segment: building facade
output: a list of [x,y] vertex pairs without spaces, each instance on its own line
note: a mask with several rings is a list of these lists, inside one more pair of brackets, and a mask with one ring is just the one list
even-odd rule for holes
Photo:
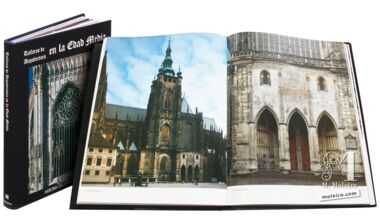
[[69,179],[70,177],[65,178],[64,175],[71,176],[70,174],[74,168],[74,161],[79,134],[80,126],[80,116],[82,97],[85,86],[86,73],[89,62],[89,53],[83,53],[35,66],[30,68],[31,84],[29,98],[29,190],[30,194],[41,189],[53,183],[57,183]]
[[[345,57],[344,45],[340,43],[309,40],[264,33],[239,33],[228,37],[228,47],[230,55],[228,70],[228,130],[227,134],[228,148],[231,155],[229,169],[229,173],[232,177],[238,174],[249,174],[261,171],[281,171],[285,173],[292,171],[320,174],[323,166],[325,154],[329,152],[341,157],[349,150],[355,151],[355,175],[363,175],[363,168],[360,150],[360,145],[356,115],[358,111],[353,96],[353,91]],[[348,167],[345,163],[342,169],[333,173],[345,174]]]
[[90,137],[90,138],[88,151],[86,155],[84,170],[83,182],[103,183],[107,183],[112,182],[111,175],[114,171],[115,163],[116,165],[117,156],[119,148],[113,145],[108,141],[100,135],[96,134]]
[[159,182],[208,182],[212,180],[225,181],[226,173],[226,144],[222,131],[218,129],[214,120],[206,117],[196,109],[194,113],[185,99],[182,95],[182,73],[179,69],[176,73],[172,67],[171,48],[169,43],[164,60],[151,86],[151,90],[146,109],[119,105],[107,104],[106,100],[107,84],[107,76],[106,57],[103,63],[93,118],[92,129],[116,147],[117,146],[119,150],[114,173],[116,178],[134,177],[140,173],[143,177],[148,177]]

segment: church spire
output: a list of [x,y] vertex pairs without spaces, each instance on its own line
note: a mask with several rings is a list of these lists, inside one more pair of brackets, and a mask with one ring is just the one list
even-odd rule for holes
[[169,38],[168,46],[166,50],[166,55],[162,64],[161,68],[159,69],[159,73],[163,73],[164,75],[173,76],[173,78],[175,74],[173,69],[172,67],[173,61],[171,57],[171,41]]

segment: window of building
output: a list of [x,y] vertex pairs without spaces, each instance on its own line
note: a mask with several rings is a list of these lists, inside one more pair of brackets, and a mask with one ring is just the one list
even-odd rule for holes
[[106,176],[109,176],[110,175],[110,171],[106,171]]
[[184,155],[183,153],[182,158],[185,159],[185,154]]
[[164,108],[169,109],[171,105],[170,93],[168,92],[166,92],[164,96]]
[[243,50],[248,50],[249,42],[248,43],[248,38],[245,38],[243,44]]
[[111,166],[112,160],[113,159],[109,158],[107,160],[107,164],[105,165],[110,166]]
[[87,166],[91,166],[92,164],[92,160],[93,158],[92,157],[88,157],[87,160]]
[[103,149],[99,149],[99,153],[102,153],[103,151]]
[[269,86],[271,85],[271,81],[270,74],[268,71],[264,70],[262,72],[261,70],[260,77],[260,85],[269,85]]
[[90,170],[86,170],[85,173],[85,175],[90,175]]
[[100,166],[101,165],[101,161],[102,159],[101,158],[97,158],[96,165],[96,166]]
[[199,155],[196,155],[196,159],[198,160],[199,159]]
[[318,90],[321,91],[327,91],[326,83],[324,78],[323,77],[319,77],[318,80]]
[[97,169],[95,172],[96,177],[97,175],[98,177],[100,173]]
[[93,152],[93,148],[89,148],[89,152]]
[[241,51],[242,49],[242,42],[240,41],[238,41],[237,48],[238,51]]
[[108,152],[111,153],[114,151],[111,149],[110,148]]

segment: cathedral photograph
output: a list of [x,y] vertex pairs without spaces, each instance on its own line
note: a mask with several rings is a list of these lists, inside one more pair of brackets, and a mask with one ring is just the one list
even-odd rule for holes
[[28,156],[29,160],[28,175],[29,179],[28,184],[29,193],[33,193],[53,184],[60,184],[66,182],[70,182],[72,178],[72,174],[75,164],[75,157],[79,135],[82,105],[82,98],[85,91],[87,70],[89,66],[90,53],[87,52],[33,66],[29,68],[29,102],[28,113],[29,117],[28,130]]
[[102,59],[93,101],[91,121],[89,127],[89,135],[84,157],[81,182],[81,186],[134,187],[180,187],[203,188],[225,188],[227,175],[226,122],[226,90],[227,49],[224,37],[211,34],[181,34],[170,36],[166,36],[118,38],[114,37],[107,40],[104,58]]
[[356,185],[365,185],[363,163],[360,146],[365,145],[358,102],[356,98],[357,94],[353,76],[347,61],[347,49],[344,43],[320,41],[289,37],[274,34],[245,32],[232,35],[228,37],[228,49],[229,53],[227,77],[227,147],[229,156],[228,169],[229,186],[258,184],[297,185],[323,185],[327,183],[350,183]]

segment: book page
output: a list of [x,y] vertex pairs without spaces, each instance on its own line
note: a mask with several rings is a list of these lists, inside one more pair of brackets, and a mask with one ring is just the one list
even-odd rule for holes
[[347,205],[351,204],[362,205],[374,204],[374,197],[361,112],[353,69],[350,64],[352,60],[344,43],[311,40],[266,33],[243,32],[228,36],[228,49],[230,56],[228,63],[227,90],[227,120],[228,173],[228,182],[227,205]]
[[167,36],[110,38],[103,44],[103,52],[98,72],[93,103],[91,107],[91,115],[82,165],[81,180],[79,186],[77,204],[104,205],[225,205],[226,197],[226,142],[225,137],[226,115],[226,86],[227,50],[225,37],[213,34],[182,34]]

